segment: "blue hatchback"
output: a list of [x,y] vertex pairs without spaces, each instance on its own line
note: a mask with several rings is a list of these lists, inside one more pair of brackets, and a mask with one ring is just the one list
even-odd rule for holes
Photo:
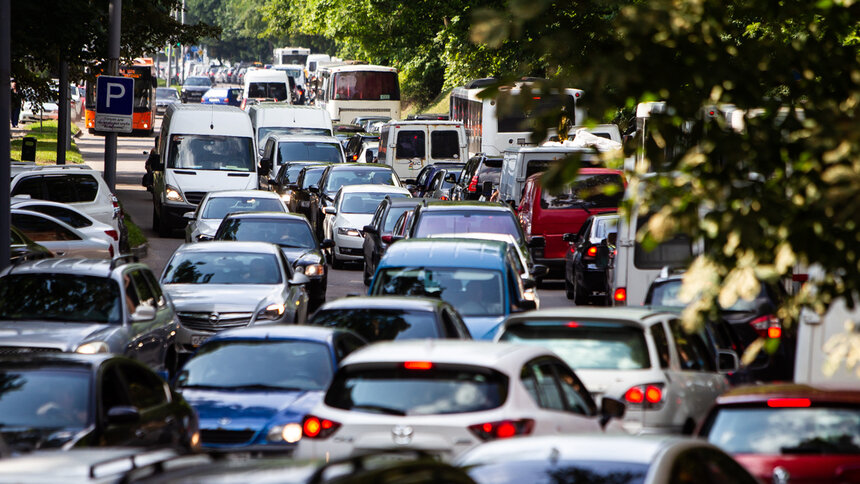
[[492,339],[496,329],[506,316],[512,313],[536,308],[535,301],[527,298],[523,292],[534,283],[522,280],[516,268],[514,249],[502,241],[456,238],[439,238],[425,239],[417,238],[398,241],[389,247],[377,266],[377,270],[369,289],[369,295],[398,295],[440,298],[453,306],[462,317],[474,339]]
[[236,106],[239,107],[241,103],[241,98],[243,90],[240,88],[212,88],[205,92],[201,98],[201,104],[215,104]]
[[269,326],[244,328],[219,333],[209,339],[183,367],[176,377],[175,387],[199,415],[201,446],[212,451],[291,452],[302,435],[301,423],[304,416],[322,399],[341,360],[348,354],[366,344],[360,337],[348,331],[306,326]]

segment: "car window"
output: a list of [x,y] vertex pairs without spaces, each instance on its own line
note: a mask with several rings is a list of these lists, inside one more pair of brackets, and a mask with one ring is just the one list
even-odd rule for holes
[[588,391],[585,386],[568,366],[558,361],[552,364],[557,374],[558,380],[565,398],[565,407],[568,411],[585,415],[592,415],[596,414],[596,407]]
[[682,326],[679,320],[671,320],[670,325],[682,370],[705,371],[716,371],[714,360],[704,341],[699,333],[687,333]]
[[[119,303],[120,299],[119,289],[116,283],[111,279],[104,277],[56,273],[26,273],[22,274],[8,274],[0,279],[0,320],[32,320],[56,322],[108,323],[117,324],[122,322]],[[27,298],[22,298],[20,294],[26,294]]]
[[235,197],[220,196],[210,198],[203,209],[201,218],[210,219],[220,219],[231,213],[240,212],[260,212],[264,211],[285,212],[286,210],[280,200],[267,197],[263,198],[255,196]]
[[388,201],[383,200],[377,207],[377,208],[369,225],[379,228],[380,226],[380,221],[386,209],[389,205]]
[[452,317],[447,309],[443,309],[441,312],[442,325],[446,334],[444,336],[448,338],[452,338],[456,339],[461,334],[454,322]]
[[366,343],[351,334],[346,333],[341,335],[337,340],[335,346],[336,355],[339,362],[341,360],[351,353],[365,345]]
[[354,332],[369,342],[384,340],[394,340],[436,338],[440,337],[434,313],[429,311],[398,309],[385,309],[381,308],[367,309],[348,308],[350,309],[334,309],[320,310],[314,315],[309,324],[327,327],[346,329]]
[[29,214],[19,213],[12,213],[11,219],[13,225],[31,239],[38,242],[57,241],[80,240],[78,236],[69,230],[54,222],[43,217]]
[[565,404],[550,361],[543,358],[526,364],[521,373],[521,378],[527,389],[534,399],[538,406],[542,408],[561,411],[565,410]]
[[724,483],[743,484],[755,484],[757,481],[735,461],[730,457],[715,450],[706,448],[698,448],[684,451],[677,456],[672,466],[669,484],[720,484]]
[[33,176],[31,177],[25,177],[20,179],[13,189],[11,193],[12,196],[21,195],[28,195],[34,199],[45,199],[42,192],[42,176]]
[[159,308],[166,305],[166,299],[165,299],[161,288],[155,277],[150,270],[141,270],[141,272],[148,283],[149,283],[152,294],[156,301]]
[[44,178],[44,184],[47,191],[45,198],[52,201],[64,203],[73,203],[78,201],[75,191],[75,184],[72,177],[68,177],[60,175],[46,175]]
[[426,156],[425,149],[425,135],[424,131],[414,130],[403,130],[398,132],[396,144],[396,156],[398,159],[423,158]]
[[513,214],[508,211],[467,210],[459,211],[450,210],[430,211],[425,210],[421,214],[414,231],[415,237],[426,237],[430,235],[443,233],[448,234],[476,232],[506,234],[513,236],[515,240],[521,240],[521,235],[518,223]]
[[101,381],[101,396],[102,412],[106,415],[109,409],[119,406],[128,406],[132,405],[131,401],[128,396],[126,389],[118,373],[115,365],[110,365],[103,370]]
[[409,206],[400,206],[396,207],[391,207],[385,217],[386,217],[382,228],[382,232],[391,232],[393,231],[398,220],[402,215],[413,208]]
[[133,314],[136,310],[140,303],[130,272],[123,274],[125,298],[128,314]]
[[431,158],[448,158],[459,159],[459,140],[458,131],[454,130],[436,130],[431,133]]
[[556,190],[542,189],[541,194],[541,209],[606,208],[618,206],[624,194],[624,183],[620,174],[592,174],[582,175],[577,176],[576,181]]
[[500,315],[505,313],[505,296],[504,277],[500,271],[484,269],[408,267],[404,268],[381,268],[373,288],[375,295],[398,295],[440,298],[449,303],[463,316],[483,316]]
[[127,385],[129,397],[132,405],[142,411],[148,409],[164,404],[167,400],[165,389],[165,384],[153,373],[136,365],[128,364],[123,364],[117,366]]
[[130,273],[139,303],[151,306],[156,308],[156,300],[149,285],[140,270],[135,270]]
[[651,333],[653,338],[661,368],[665,369],[670,367],[670,350],[666,334],[662,322],[659,322],[651,326]]
[[75,211],[68,208],[52,205],[46,205],[28,204],[24,209],[41,213],[51,216],[58,219],[75,228],[79,228],[92,226],[92,222],[85,216]]

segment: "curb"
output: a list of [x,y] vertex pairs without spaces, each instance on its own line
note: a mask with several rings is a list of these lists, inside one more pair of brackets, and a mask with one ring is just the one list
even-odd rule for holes
[[143,259],[147,257],[148,251],[148,243],[144,243],[139,246],[131,248],[130,252],[139,259]]

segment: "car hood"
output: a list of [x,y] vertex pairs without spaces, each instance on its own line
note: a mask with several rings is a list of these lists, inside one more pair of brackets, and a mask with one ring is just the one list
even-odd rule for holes
[[374,214],[355,214],[339,213],[332,224],[335,228],[339,227],[354,228],[362,231],[364,226],[370,224]]
[[213,311],[228,312],[233,311],[242,312],[253,311],[261,301],[280,297],[282,286],[278,285],[209,284],[168,284],[163,286],[170,296],[177,311],[198,311],[209,312]]
[[281,247],[283,253],[291,265],[300,260],[307,260],[313,263],[319,263],[322,259],[321,253],[317,249],[311,248],[303,248]]
[[67,323],[39,321],[1,321],[0,326],[0,346],[18,346],[49,347],[68,352],[74,351],[80,343],[90,340],[97,339],[102,340],[106,337],[105,333],[122,326],[110,324],[78,323]]
[[478,340],[492,340],[500,324],[504,321],[505,317],[503,314],[499,316],[462,316],[463,321],[469,330],[473,339]]
[[220,428],[231,429],[258,428],[262,424],[273,419],[294,421],[298,422],[324,397],[325,391],[268,391],[216,390],[187,388],[182,390],[182,395],[198,414],[201,428]]

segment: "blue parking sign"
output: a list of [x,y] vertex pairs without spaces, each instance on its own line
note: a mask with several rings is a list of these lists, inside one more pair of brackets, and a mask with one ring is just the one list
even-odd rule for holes
[[134,78],[107,76],[102,75],[97,78],[96,103],[95,130],[99,131],[114,132],[132,132],[134,89]]

